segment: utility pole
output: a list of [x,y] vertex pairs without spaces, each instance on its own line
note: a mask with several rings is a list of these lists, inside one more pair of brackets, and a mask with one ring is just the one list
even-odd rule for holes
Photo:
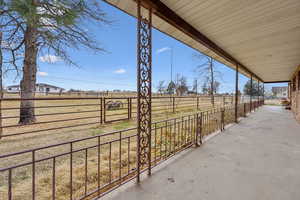
[[170,54],[170,80],[171,78],[170,82],[173,82],[173,47],[171,47]]

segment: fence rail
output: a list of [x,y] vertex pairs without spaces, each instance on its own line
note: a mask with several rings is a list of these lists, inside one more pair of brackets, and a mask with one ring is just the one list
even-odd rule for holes
[[[61,143],[3,155],[0,155],[0,195],[1,199],[16,200],[23,199],[40,199],[38,200],[49,199],[55,200],[62,199],[92,199],[101,196],[127,182],[137,176],[137,128],[126,129],[70,141]],[[231,104],[226,106],[199,112],[189,115],[152,123],[151,140],[151,163],[148,167],[152,168],[183,150],[194,145],[198,146],[202,143],[203,138],[216,131],[223,131],[227,125],[235,121],[234,107]],[[251,112],[250,108],[254,110],[263,105],[263,100],[247,103],[238,104],[238,117],[244,117]],[[145,167],[142,171],[146,171]]]
[[[0,123],[0,138],[3,138],[28,134],[59,131],[62,129],[68,129],[72,130],[76,128],[91,126],[98,126],[107,123],[128,120],[136,118],[137,110],[137,97],[87,97],[83,98],[79,97],[64,98],[58,97],[54,98],[50,97],[48,98],[35,98],[31,99],[9,98],[0,99],[1,108]],[[163,114],[172,114],[185,111],[198,111],[212,107],[209,96],[189,96],[185,97],[152,97],[152,110],[153,116],[159,116]],[[36,122],[29,125],[19,124],[20,112],[20,102],[23,100],[30,100],[34,101],[34,107],[32,107],[35,111]],[[215,96],[215,107],[221,107],[229,105],[233,105],[234,99],[232,96]],[[244,102],[250,99],[246,97],[240,97],[240,102]]]

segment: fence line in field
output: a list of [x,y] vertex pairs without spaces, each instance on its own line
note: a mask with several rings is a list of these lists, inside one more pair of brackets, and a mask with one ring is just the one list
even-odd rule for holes
[[[33,133],[57,131],[64,129],[73,129],[85,126],[99,126],[103,124],[119,121],[123,121],[130,120],[136,117],[137,111],[137,97],[81,97],[59,98],[50,97],[48,98],[35,98],[31,99],[9,98],[4,98],[0,99],[0,138],[16,136]],[[186,111],[198,111],[212,107],[210,96],[199,96],[187,97],[183,96],[179,97],[170,96],[168,97],[152,97],[152,110],[153,116],[170,115]],[[30,100],[34,101],[34,106],[36,121],[35,123],[29,125],[19,124],[20,112],[20,100]],[[228,105],[233,105],[234,101],[233,96],[216,96],[214,107],[220,107]],[[238,102],[247,102],[249,98],[241,96]]]

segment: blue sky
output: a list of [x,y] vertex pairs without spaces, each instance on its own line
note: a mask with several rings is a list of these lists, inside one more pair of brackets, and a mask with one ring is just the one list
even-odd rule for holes
[[[92,52],[84,50],[70,50],[69,52],[74,61],[78,63],[81,67],[68,66],[57,57],[50,55],[44,55],[44,57],[39,57],[38,64],[38,82],[52,84],[67,89],[96,90],[111,90],[115,89],[128,90],[136,90],[136,19],[128,15],[105,3],[102,2],[103,10],[107,15],[109,19],[113,21],[111,25],[105,25],[98,27],[90,23],[87,27],[88,31],[92,31],[107,52],[95,54]],[[153,30],[153,89],[156,90],[157,85],[160,80],[170,81],[170,49],[173,48],[173,78],[178,73],[187,77],[189,85],[192,85],[193,80],[196,76],[194,70],[199,62],[193,56],[196,51],[174,39],[156,30]],[[235,74],[233,70],[217,62],[216,67],[222,74],[220,93],[228,92],[230,93],[234,91]],[[14,74],[11,73],[4,77],[4,85],[19,84],[20,76],[16,79]],[[240,91],[248,79],[240,74]],[[50,59],[52,63],[45,62]]]

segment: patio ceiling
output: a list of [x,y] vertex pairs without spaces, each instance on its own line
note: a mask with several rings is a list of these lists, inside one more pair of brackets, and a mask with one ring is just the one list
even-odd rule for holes
[[[300,0],[253,0],[249,1],[241,0],[161,0],[142,0],[152,7],[154,11],[153,22],[154,27],[195,49],[208,55],[234,69],[239,63],[241,72],[248,76],[253,73],[255,78],[264,82],[285,81],[290,79],[296,68],[300,63]],[[131,15],[136,16],[136,1],[132,0],[104,0]]]

